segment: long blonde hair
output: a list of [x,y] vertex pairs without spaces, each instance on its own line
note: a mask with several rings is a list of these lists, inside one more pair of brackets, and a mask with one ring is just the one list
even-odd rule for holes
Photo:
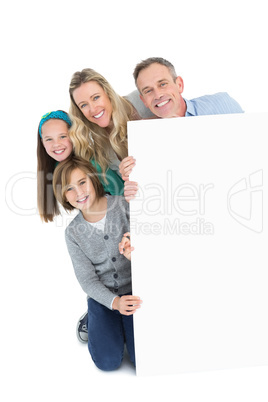
[[[73,124],[68,134],[73,142],[75,154],[88,160],[94,158],[104,172],[109,165],[111,157],[111,150],[113,150],[121,160],[128,155],[127,138],[127,121],[137,119],[138,117],[134,108],[126,99],[118,95],[104,77],[92,69],[87,68],[73,74],[69,88],[70,98],[71,98],[70,115]],[[88,121],[74,101],[73,94],[74,90],[78,88],[85,82],[94,81],[99,84],[108,96],[112,106],[112,114],[113,128],[109,136],[106,130],[93,123]]]

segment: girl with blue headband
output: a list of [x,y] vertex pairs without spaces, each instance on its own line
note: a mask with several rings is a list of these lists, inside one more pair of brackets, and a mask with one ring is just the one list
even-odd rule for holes
[[37,140],[37,184],[38,208],[41,219],[46,222],[53,221],[53,218],[60,213],[58,204],[55,198],[52,187],[52,181],[53,173],[57,163],[67,158],[73,151],[73,146],[69,136],[68,131],[71,126],[71,120],[66,112],[59,110],[45,114],[41,119],[38,127]]

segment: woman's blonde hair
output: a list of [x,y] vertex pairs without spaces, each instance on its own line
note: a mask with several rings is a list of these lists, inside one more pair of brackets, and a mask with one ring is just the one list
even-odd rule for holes
[[[74,150],[75,154],[82,157],[87,160],[94,158],[96,162],[100,164],[103,174],[109,165],[111,158],[111,150],[113,150],[121,160],[126,157],[128,153],[127,140],[127,121],[136,119],[135,110],[127,100],[116,93],[106,79],[101,75],[92,69],[87,68],[73,74],[69,88],[71,103],[69,112],[73,123],[71,128],[69,134],[74,146]],[[85,82],[93,81],[100,85],[107,95],[112,105],[112,115],[113,127],[109,136],[106,130],[93,123],[88,121],[74,101],[73,94],[74,90],[78,88]]]

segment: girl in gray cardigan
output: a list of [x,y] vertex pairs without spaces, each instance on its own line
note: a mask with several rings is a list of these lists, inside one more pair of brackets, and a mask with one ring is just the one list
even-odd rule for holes
[[134,340],[133,331],[133,315],[140,306],[142,302],[139,297],[131,295],[131,266],[128,256],[125,252],[126,257],[119,252],[119,245],[125,233],[129,231],[129,220],[128,203],[120,196],[105,196],[103,188],[94,169],[89,163],[82,159],[74,157],[61,162],[55,170],[53,178],[53,188],[57,199],[66,210],[78,209],[80,211],[66,229],[65,233],[66,243],[73,265],[76,276],[82,288],[88,296],[88,348],[93,360],[98,368],[108,371],[118,368],[122,361],[125,341],[131,361],[135,364]]

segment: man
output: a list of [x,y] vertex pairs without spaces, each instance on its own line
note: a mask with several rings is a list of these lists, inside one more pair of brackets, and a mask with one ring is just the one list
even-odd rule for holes
[[[190,100],[183,98],[182,95],[184,88],[183,79],[177,75],[174,66],[168,61],[162,58],[149,58],[136,65],[133,75],[140,94],[140,97],[146,107],[158,118],[184,117],[193,116],[237,113],[244,113],[239,104],[225,92],[218,93],[213,95],[207,95]],[[135,159],[131,156],[124,159],[120,165],[120,173],[125,181],[125,197],[128,201],[134,197],[137,191],[137,183],[128,181],[128,177],[135,165]]]
[[166,60],[161,58],[150,58],[143,61],[137,65],[133,73],[136,85],[140,93],[140,97],[146,107],[150,109],[152,113],[161,118],[192,116],[217,114],[238,113],[243,112],[239,104],[226,93],[218,93],[214,95],[203,96],[189,101],[182,97],[182,93],[184,89],[183,79],[176,74],[174,66]]

